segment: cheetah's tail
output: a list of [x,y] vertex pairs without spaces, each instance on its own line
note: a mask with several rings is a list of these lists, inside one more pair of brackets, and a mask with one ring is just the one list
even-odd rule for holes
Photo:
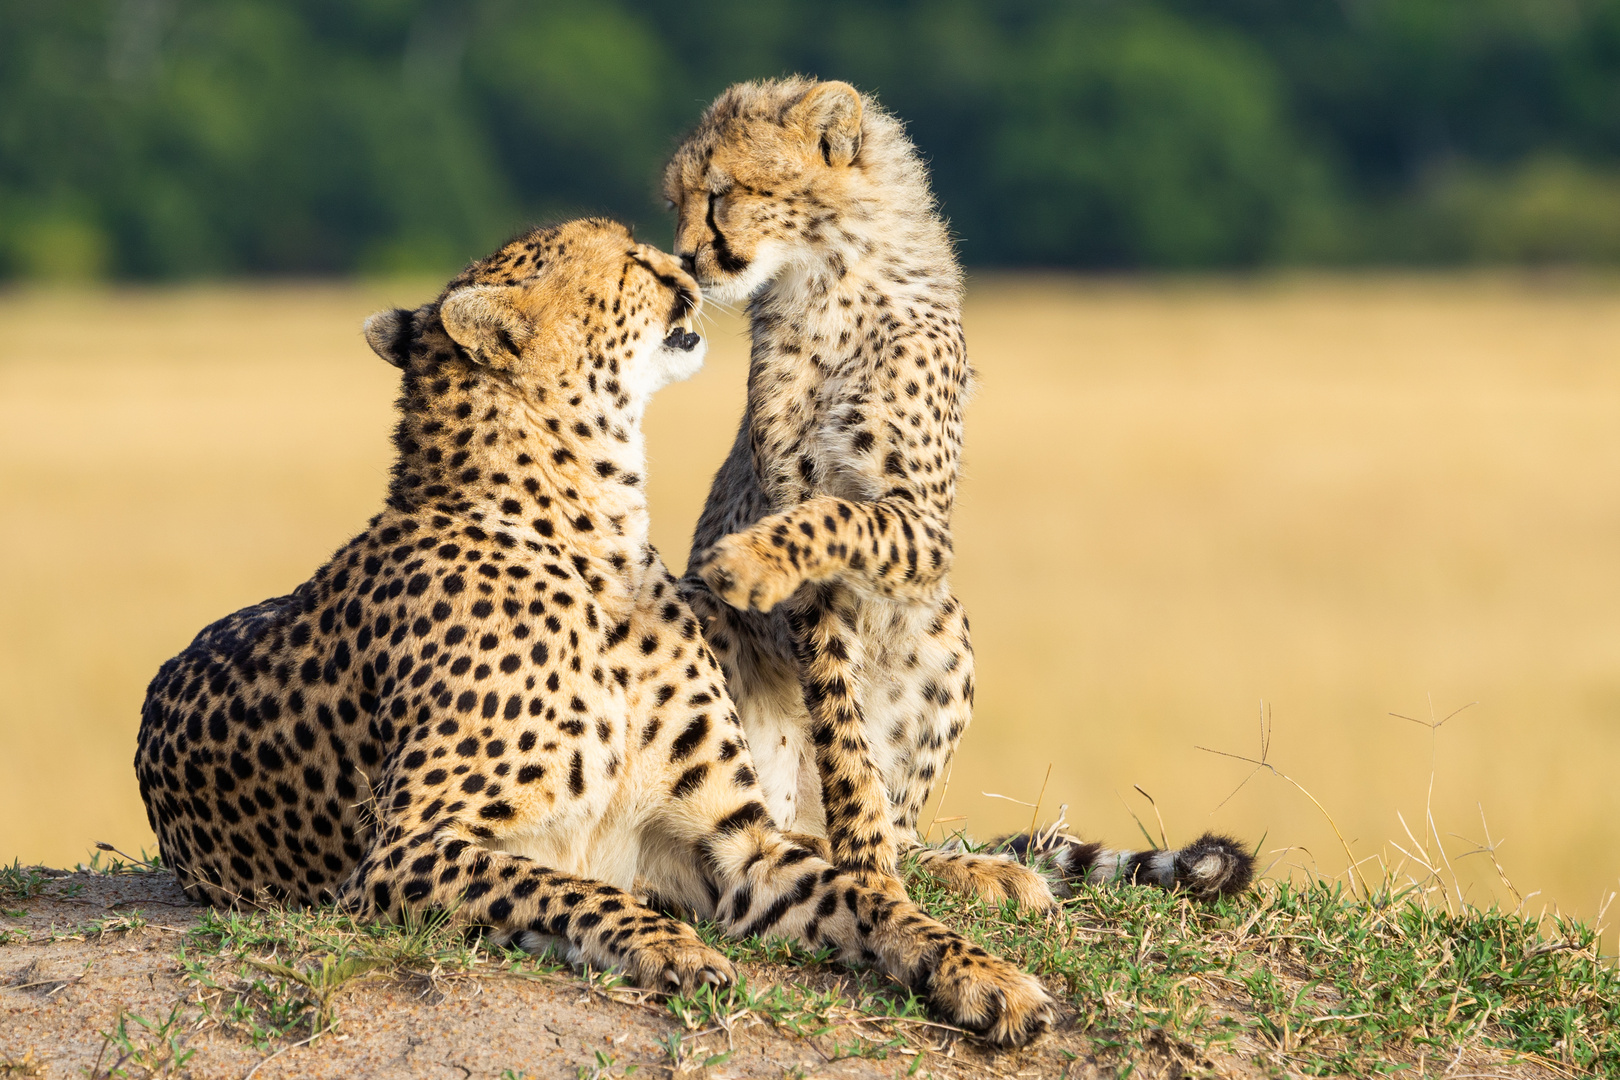
[[1244,845],[1230,837],[1209,832],[1180,849],[1135,851],[1110,849],[1100,843],[1082,841],[1066,832],[1061,810],[1058,819],[1033,835],[1021,834],[1000,838],[991,849],[1009,852],[1027,865],[1052,867],[1047,874],[1055,896],[1073,896],[1076,884],[1123,882],[1155,885],[1168,890],[1181,890],[1200,900],[1242,893],[1254,879],[1255,861]]

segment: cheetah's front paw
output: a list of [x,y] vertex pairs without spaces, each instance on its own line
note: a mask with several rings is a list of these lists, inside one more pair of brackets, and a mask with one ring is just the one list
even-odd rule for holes
[[930,981],[930,997],[934,1007],[951,1021],[979,1034],[995,1047],[1021,1046],[1050,1028],[1057,1017],[1055,1003],[1038,979],[1013,965],[965,942],[953,943],[940,958]]
[[766,612],[794,593],[804,580],[803,574],[789,559],[784,549],[760,543],[746,532],[725,536],[703,554],[694,568],[715,595],[733,607]]
[[649,989],[688,994],[704,985],[729,986],[737,978],[733,966],[724,955],[704,944],[690,928],[681,925],[682,933],[639,944],[631,942],[623,961],[623,971],[636,985]]

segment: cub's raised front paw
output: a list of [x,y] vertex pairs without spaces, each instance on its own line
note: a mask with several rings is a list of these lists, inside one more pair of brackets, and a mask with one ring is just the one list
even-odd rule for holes
[[762,544],[748,533],[738,533],[723,538],[703,554],[694,568],[715,595],[733,607],[766,612],[791,595],[805,581],[802,573],[788,557],[786,549],[774,547],[768,542]]

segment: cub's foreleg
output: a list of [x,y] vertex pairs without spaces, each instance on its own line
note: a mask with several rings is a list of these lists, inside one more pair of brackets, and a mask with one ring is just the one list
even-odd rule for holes
[[899,844],[888,795],[866,739],[866,723],[854,692],[862,642],[840,610],[851,599],[841,586],[823,586],[811,603],[790,614],[789,619],[822,792],[828,840],[834,864],[859,873],[893,877],[897,874]]
[[721,599],[738,608],[768,611],[806,583],[837,578],[863,590],[897,600],[924,601],[936,599],[953,557],[949,528],[916,506],[908,491],[905,497],[893,496],[870,501],[857,501],[827,496],[816,497],[764,518],[740,532],[725,536],[698,557],[691,567]]

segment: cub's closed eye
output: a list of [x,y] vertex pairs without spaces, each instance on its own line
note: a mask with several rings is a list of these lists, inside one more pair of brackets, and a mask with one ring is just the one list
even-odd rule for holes
[[666,199],[665,202],[666,209],[672,211],[676,209],[677,205],[673,199]]

